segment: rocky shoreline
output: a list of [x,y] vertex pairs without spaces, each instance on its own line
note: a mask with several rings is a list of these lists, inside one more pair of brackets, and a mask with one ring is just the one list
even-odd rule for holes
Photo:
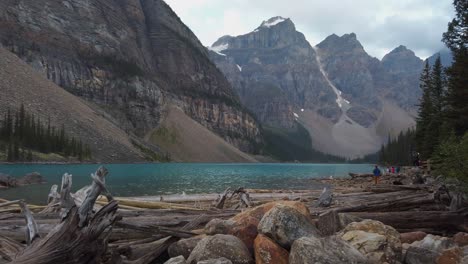
[[[80,235],[91,227],[101,231],[106,238],[98,243],[106,250],[89,252],[86,248],[73,249],[92,254],[95,263],[186,263],[232,263],[236,264],[253,263],[293,263],[405,263],[409,264],[430,263],[468,263],[468,209],[464,195],[452,190],[449,184],[426,175],[417,169],[409,169],[398,175],[385,175],[379,185],[372,184],[373,178],[365,175],[348,179],[322,179],[317,181],[331,186],[323,191],[253,190],[240,188],[233,191],[227,190],[214,201],[212,196],[197,200],[187,198],[167,201],[157,201],[143,197],[135,198],[124,198],[112,197],[103,186],[92,184],[99,192],[81,190],[71,195],[74,204],[69,211],[71,215],[61,218],[64,208],[55,206],[62,203],[60,194],[51,192],[49,205],[42,207],[30,206],[37,228],[36,233],[41,237],[52,237],[72,232],[86,244],[86,236]],[[28,255],[36,247],[23,245],[24,232],[30,230],[25,224],[18,207],[9,205],[0,211],[0,263],[7,263]],[[75,207],[80,211],[93,192],[96,196],[93,213],[86,229],[72,228]],[[113,209],[117,216],[112,221],[98,218]],[[53,242],[38,238],[36,244]],[[62,250],[73,250],[62,245]],[[54,249],[54,245],[41,250]],[[72,242],[62,241],[64,245]],[[16,251],[10,246],[15,245]]]

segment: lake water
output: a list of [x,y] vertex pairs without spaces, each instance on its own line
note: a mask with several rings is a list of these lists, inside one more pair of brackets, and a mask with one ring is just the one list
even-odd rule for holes
[[[113,196],[138,196],[191,193],[208,193],[221,192],[228,187],[235,188],[240,187],[264,189],[315,189],[323,187],[310,179],[328,177],[345,177],[349,172],[362,173],[372,171],[372,165],[366,164],[266,164],[262,163],[246,164],[212,164],[169,163],[165,164],[113,164],[104,166],[109,170],[109,174],[106,178],[106,183]],[[97,169],[100,165],[16,165],[0,165],[0,173],[18,177],[31,172],[39,172],[47,182],[47,184],[27,186],[5,190],[0,190],[0,198],[11,200],[21,198],[37,203],[42,200],[46,201],[51,184],[60,184],[62,174],[67,173],[73,174],[73,189],[76,190],[91,183],[90,174]]]

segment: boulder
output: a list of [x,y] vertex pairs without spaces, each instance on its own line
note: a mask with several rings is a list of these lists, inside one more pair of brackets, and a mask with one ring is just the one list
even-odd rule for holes
[[218,259],[212,259],[201,261],[200,261],[196,264],[231,264],[233,263],[229,260],[225,258],[220,258]]
[[201,241],[204,237],[205,236],[197,236],[195,237],[186,239],[182,239],[177,242],[170,245],[168,249],[168,253],[170,257],[183,256],[186,260],[190,255],[190,254],[196,246],[200,240]]
[[22,177],[18,179],[18,185],[25,185],[40,184],[44,183],[43,177],[37,172],[31,172],[33,173],[29,173]]
[[400,236],[401,243],[406,243],[410,244],[416,241],[419,241],[424,239],[427,234],[427,233],[421,231],[417,231],[415,232],[411,232],[401,233]]
[[225,258],[229,260],[234,264],[244,264],[253,263],[253,260],[248,249],[240,239],[236,237],[231,235],[226,235],[218,234],[213,236],[209,236],[202,239],[193,250],[188,258],[187,263],[192,264],[197,263],[201,261],[214,259]]
[[453,242],[457,244],[458,246],[463,247],[468,245],[468,233],[460,232],[453,237]]
[[241,219],[243,220],[238,222],[231,220],[212,219],[205,227],[205,232],[209,235],[222,234],[226,234],[235,236],[239,238],[247,247],[252,254],[254,241],[258,233],[257,228],[259,220],[253,217],[246,216]]
[[444,237],[436,236],[429,234],[422,240],[413,242],[410,246],[406,251],[404,258],[405,263],[410,264],[427,264],[436,263],[437,258],[447,249],[451,248],[455,245],[451,239]]
[[273,202],[270,202],[259,206],[249,210],[247,210],[235,216],[230,219],[236,222],[242,222],[248,219],[253,218],[258,220],[257,225],[265,214],[273,208],[278,205],[282,205],[291,207],[295,209],[305,216],[310,216],[310,212],[306,205],[303,203],[295,201],[277,201]]
[[258,227],[259,223],[265,214],[271,210],[274,207],[278,205],[284,205],[295,209],[306,217],[310,219],[310,213],[307,207],[302,202],[288,201],[279,201],[275,202],[270,202],[243,212],[228,220],[215,219],[210,221],[205,227],[205,233],[209,235],[222,234],[226,234],[233,235],[242,240],[252,254],[254,251],[254,241],[258,234]]
[[452,247],[452,248],[442,251],[440,255],[437,258],[435,263],[438,264],[463,264],[462,260],[464,257],[464,252],[462,248],[458,247]]
[[16,179],[6,174],[0,173],[0,187],[10,188],[11,187],[16,187],[18,184]]
[[440,254],[436,252],[428,249],[417,247],[410,246],[407,250],[405,255],[404,258],[404,263],[409,264],[430,264],[435,263],[435,261],[439,255]]
[[359,222],[364,220],[360,218],[346,213],[339,213],[335,210],[329,210],[319,215],[318,220],[316,225],[318,229],[322,235],[327,236],[333,235],[343,229],[349,224],[353,222]]
[[289,252],[281,247],[269,238],[261,234],[259,234],[255,240],[254,244],[256,264],[288,264]]
[[370,220],[365,220],[361,222],[354,222],[348,225],[340,234],[341,238],[349,243],[357,249],[368,258],[371,263],[399,263],[402,258],[402,245],[400,239],[400,235],[393,227],[387,226],[378,221]]
[[315,237],[303,237],[296,240],[293,244],[291,248],[289,260],[289,264],[309,264],[313,263],[328,264],[347,264],[368,263],[364,255],[357,250],[352,246],[348,244],[340,238],[335,236],[321,238]]
[[289,249],[296,239],[307,236],[318,236],[319,233],[314,224],[310,220],[310,219],[294,208],[279,204],[273,208],[263,217],[258,226],[258,231],[259,233],[267,236],[284,248]]
[[177,256],[179,257],[174,257],[165,262],[164,264],[186,264],[186,259],[182,256]]
[[205,234],[209,235],[224,234],[229,234],[231,229],[236,225],[236,222],[229,220],[217,219],[213,219],[207,223],[205,227]]

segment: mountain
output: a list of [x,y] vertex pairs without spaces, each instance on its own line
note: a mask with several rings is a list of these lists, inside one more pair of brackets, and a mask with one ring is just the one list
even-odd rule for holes
[[101,162],[123,162],[140,161],[144,159],[144,154],[132,143],[132,139],[118,126],[104,118],[101,113],[95,111],[82,100],[59,87],[39,74],[34,69],[14,55],[0,46],[0,112],[5,113],[9,109],[14,112],[22,103],[26,110],[33,113],[38,118],[45,120],[50,120],[51,125],[60,128],[63,124],[68,134],[81,140],[91,148],[93,160]]
[[381,93],[387,98],[395,102],[403,108],[410,111],[415,109],[419,102],[422,92],[419,88],[419,80],[424,64],[423,60],[416,56],[414,52],[408,49],[404,46],[399,46],[383,57],[382,64],[386,72],[386,74],[381,75],[381,89],[383,89]]
[[209,47],[211,59],[226,76],[238,93],[242,103],[256,115],[261,123],[274,129],[293,130],[299,125],[306,128],[310,136],[314,148],[325,153],[348,157],[355,157],[375,152],[387,138],[389,134],[394,135],[414,125],[414,116],[415,106],[420,94],[418,82],[423,63],[413,52],[401,46],[386,55],[382,61],[368,55],[354,33],[346,34],[340,37],[333,33],[314,48],[296,28],[290,18],[274,17],[263,22],[253,31],[244,35],[222,37]]
[[446,49],[444,49],[433,55],[427,59],[429,61],[430,65],[434,65],[435,61],[438,56],[440,56],[441,60],[442,66],[446,67],[446,68],[451,66],[453,62],[453,56],[450,50]]
[[103,109],[108,117],[125,131],[140,138],[150,138],[164,121],[173,105],[178,106],[188,117],[222,138],[226,142],[243,151],[252,153],[257,152],[263,141],[259,126],[252,115],[241,105],[238,96],[225,77],[208,58],[208,52],[189,28],[185,26],[165,2],[161,0],[126,0],[64,1],[6,0],[0,2],[0,43],[7,49],[25,61],[44,76],[71,93],[85,100],[96,109]]
[[236,89],[243,103],[265,124],[276,127],[293,128],[295,118],[293,111],[307,106],[327,117],[336,120],[339,116],[340,108],[335,104],[335,94],[327,86],[326,80],[322,75],[315,59],[315,52],[302,33],[296,31],[295,26],[291,20],[280,17],[275,17],[263,22],[256,30],[245,35],[235,37],[227,36],[221,38],[210,47],[212,59],[226,75]]

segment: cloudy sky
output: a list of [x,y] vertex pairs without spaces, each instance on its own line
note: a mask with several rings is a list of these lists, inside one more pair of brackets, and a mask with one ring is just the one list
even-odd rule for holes
[[380,58],[397,46],[404,45],[416,52],[418,56],[425,58],[440,50],[443,46],[441,39],[442,33],[446,30],[447,24],[454,16],[452,0],[165,0],[206,46],[210,45],[222,35],[241,35],[252,31],[260,25],[262,21],[274,16],[281,16],[291,18],[299,31],[304,33],[311,44],[315,45],[332,33],[339,35],[355,32],[366,50],[370,55]]

